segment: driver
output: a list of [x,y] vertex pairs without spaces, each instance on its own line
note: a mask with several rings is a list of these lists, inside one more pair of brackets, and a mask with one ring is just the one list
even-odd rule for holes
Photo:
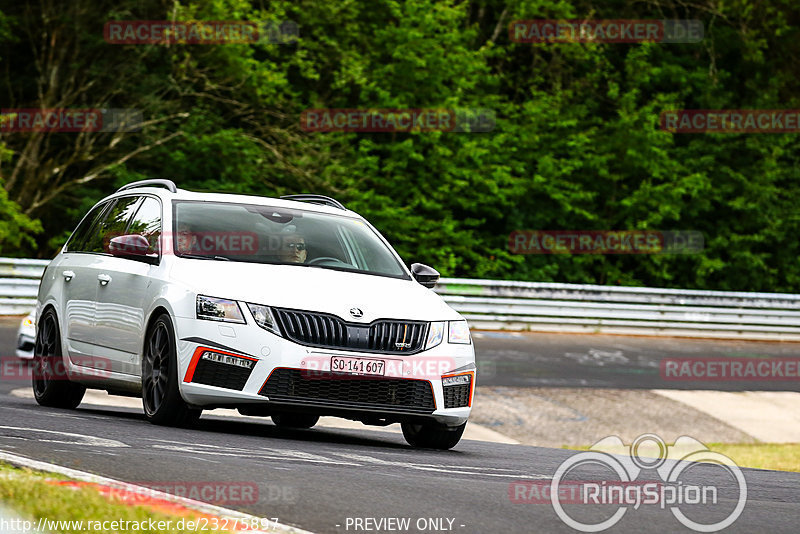
[[293,231],[287,235],[282,236],[281,248],[279,256],[282,262],[291,263],[305,263],[307,256],[307,251],[304,237],[295,231]]

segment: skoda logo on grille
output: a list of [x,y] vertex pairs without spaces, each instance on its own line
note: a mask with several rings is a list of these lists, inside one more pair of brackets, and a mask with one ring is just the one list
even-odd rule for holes
[[360,318],[364,315],[363,314],[362,310],[358,308],[350,308],[349,313],[355,318]]

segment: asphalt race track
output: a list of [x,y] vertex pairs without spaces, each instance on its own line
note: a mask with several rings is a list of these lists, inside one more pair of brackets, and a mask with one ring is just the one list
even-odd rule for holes
[[743,389],[765,391],[800,391],[800,380],[765,381],[748,380],[747,383],[731,381],[696,382],[665,380],[661,377],[661,364],[665,359],[710,358],[750,358],[757,361],[767,358],[798,358],[800,354],[800,342],[758,342],[748,341],[600,335],[491,332],[479,332],[474,334],[479,371],[478,384],[496,386],[549,387],[581,387],[635,389],[706,389],[726,391],[738,391]]
[[[510,489],[516,481],[550,481],[561,462],[577,453],[571,451],[463,440],[452,452],[414,450],[407,446],[400,435],[386,432],[323,428],[304,431],[280,431],[267,420],[226,419],[205,413],[196,429],[161,428],[147,423],[139,410],[110,407],[102,409],[81,407],[73,411],[41,408],[32,399],[9,395],[12,390],[29,386],[13,380],[0,381],[0,450],[135,483],[168,485],[191,482],[221,483],[258,486],[257,498],[227,506],[316,532],[377,532],[362,519],[410,518],[410,532],[573,532],[556,514],[551,504],[512,503]],[[797,532],[800,521],[800,474],[746,469],[747,502],[741,515],[726,532]],[[521,366],[521,359],[503,359],[506,355],[524,353],[524,340],[486,337],[476,342],[480,356],[495,363],[496,375],[482,383],[516,380],[515,385],[534,383],[538,359],[530,365],[531,374],[513,378],[508,370]],[[721,490],[718,505],[680,509],[694,520],[709,523],[720,519],[720,510],[732,507],[733,479],[720,477],[720,469],[705,465],[689,469],[680,480],[687,485],[715,484]],[[692,532],[676,520],[668,506],[643,505],[637,509],[628,509],[619,523],[607,532]],[[578,353],[601,348],[611,336],[564,337],[560,343],[567,343]],[[576,480],[608,480],[610,470],[597,465],[583,468]],[[674,341],[650,340],[645,360],[656,358],[659,346],[669,347],[661,355],[675,352]],[[588,372],[584,378],[618,386],[626,379]],[[4,353],[10,354],[15,331],[8,326],[0,330]],[[585,506],[575,514],[603,511],[610,516],[617,508],[612,505]],[[569,374],[559,377],[554,366],[541,365],[549,379],[571,379]],[[646,471],[636,480],[658,480],[655,471]],[[562,349],[556,341],[549,352],[553,358]],[[617,344],[636,344],[632,339],[617,338]],[[568,369],[581,370],[580,363],[574,363]],[[775,345],[772,350],[782,352],[784,345]]]

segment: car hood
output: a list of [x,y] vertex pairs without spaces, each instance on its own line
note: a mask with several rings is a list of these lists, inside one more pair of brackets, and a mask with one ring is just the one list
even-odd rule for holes
[[[461,319],[460,315],[447,305],[440,296],[414,281],[311,267],[184,259],[178,259],[171,270],[171,278],[184,284],[197,293],[278,307],[329,313],[352,322],[368,323],[380,318],[433,321]],[[354,318],[350,313],[351,308],[359,308],[363,313],[362,318]]]

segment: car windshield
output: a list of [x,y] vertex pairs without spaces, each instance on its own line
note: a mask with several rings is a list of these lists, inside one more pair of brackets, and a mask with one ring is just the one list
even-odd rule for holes
[[193,259],[291,265],[349,271],[399,278],[409,278],[391,250],[365,221],[352,217],[268,206],[222,202],[194,201],[174,201],[173,245],[176,256]]

